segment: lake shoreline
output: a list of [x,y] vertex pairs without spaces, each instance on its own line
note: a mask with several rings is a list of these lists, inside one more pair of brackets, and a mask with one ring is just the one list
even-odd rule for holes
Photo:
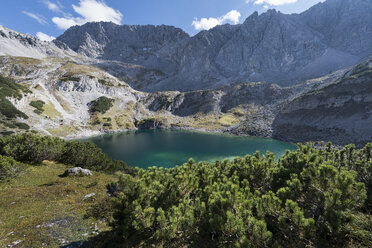
[[88,141],[92,142],[100,148],[108,155],[115,160],[121,160],[134,167],[146,168],[154,166],[160,167],[171,168],[176,165],[182,165],[192,158],[197,162],[203,161],[212,162],[218,160],[222,161],[227,158],[232,159],[239,157],[243,157],[248,154],[252,155],[259,150],[261,154],[266,154],[267,151],[274,153],[276,158],[280,158],[288,150],[295,150],[299,147],[295,144],[265,137],[241,136],[224,132],[208,132],[193,129],[189,130],[177,128],[165,128],[160,129],[141,129],[124,132],[113,132],[80,140],[84,141]]
[[[133,131],[146,130],[169,130],[186,131],[190,131],[206,133],[211,134],[223,134],[236,136],[241,137],[251,137],[262,138],[273,139],[288,143],[297,144],[298,142],[285,138],[280,137],[253,135],[241,132],[237,133],[230,130],[226,130],[216,129],[213,130],[204,128],[186,127],[182,127],[176,126],[178,127],[163,127],[151,129],[143,129],[139,128],[125,129],[111,130],[87,132],[82,132],[78,134],[67,136],[62,139],[69,140],[83,140],[106,135],[115,134]],[[306,141],[302,141],[304,142],[299,143],[306,143]],[[322,140],[318,142],[323,142]]]

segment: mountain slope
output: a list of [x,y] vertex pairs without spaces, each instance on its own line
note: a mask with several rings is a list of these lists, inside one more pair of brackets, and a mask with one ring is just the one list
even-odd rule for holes
[[338,80],[334,83],[320,89],[313,90],[293,100],[283,107],[278,113],[273,123],[274,137],[285,137],[292,140],[299,141],[304,139],[319,140],[331,140],[337,143],[359,143],[363,144],[372,140],[372,59],[362,63],[348,71]]
[[60,57],[73,56],[77,55],[73,51],[66,46],[57,42],[56,44],[49,42],[42,41],[30,35],[22,34],[4,27],[0,25],[0,56],[5,55],[27,57],[40,59],[50,56]]

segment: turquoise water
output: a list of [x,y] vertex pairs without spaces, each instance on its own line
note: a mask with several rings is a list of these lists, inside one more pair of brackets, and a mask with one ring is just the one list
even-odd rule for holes
[[287,149],[292,150],[296,149],[296,145],[272,139],[238,136],[222,134],[213,134],[191,131],[167,130],[140,130],[120,133],[103,135],[87,139],[88,141],[92,141],[111,157],[116,160],[123,160],[129,165],[144,168],[155,166],[167,168],[171,168],[177,165],[181,165],[192,158],[196,161],[208,161],[212,162],[216,160],[232,159],[238,156],[242,156],[255,153],[258,149],[262,154],[269,150],[274,153],[277,157],[283,155]]

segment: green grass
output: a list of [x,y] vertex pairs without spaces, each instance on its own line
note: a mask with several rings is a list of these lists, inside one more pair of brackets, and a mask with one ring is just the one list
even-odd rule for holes
[[44,112],[43,113],[47,116],[48,116],[53,119],[58,117],[62,117],[62,115],[55,107],[53,103],[49,101],[48,103],[44,105],[43,110],[44,108]]
[[55,128],[51,128],[46,130],[51,134],[51,135],[59,137],[64,137],[69,135],[76,134],[78,130],[73,126],[75,125],[62,125],[62,126]]
[[[106,198],[106,185],[111,182],[117,180],[117,176],[93,172],[93,177],[80,177],[76,178],[72,177],[62,178],[58,176],[66,170],[66,166],[59,164],[55,164],[48,162],[43,165],[34,167],[28,167],[24,174],[5,183],[0,183],[0,247],[5,247],[15,241],[22,240],[22,243],[18,247],[58,247],[63,244],[62,240],[66,241],[65,245],[74,242],[84,240],[94,235],[93,232],[96,226],[102,231],[106,231],[110,229],[104,221],[98,221],[91,218],[84,218],[88,210],[98,202]],[[91,193],[97,194],[92,199],[83,201],[84,196]]]

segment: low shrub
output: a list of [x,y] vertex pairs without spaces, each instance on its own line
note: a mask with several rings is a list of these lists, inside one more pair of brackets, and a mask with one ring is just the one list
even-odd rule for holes
[[104,96],[101,97],[93,101],[88,104],[90,108],[90,112],[94,113],[97,112],[104,114],[113,106],[114,99],[108,98]]
[[25,123],[18,122],[14,124],[14,125],[20,129],[27,130],[31,129],[30,128],[30,126],[29,125]]
[[118,182],[109,185],[108,189],[114,196],[114,233],[120,234],[113,243],[121,241],[129,247],[368,247],[372,242],[371,230],[372,222],[369,205],[371,200],[366,194],[371,194],[372,144],[367,145],[358,152],[352,144],[340,150],[330,148],[324,149],[316,149],[309,145],[299,145],[299,150],[287,153],[276,163],[272,152],[263,156],[258,153],[230,161],[210,163],[202,162],[196,163],[192,160],[182,166],[172,169],[153,168],[139,171],[136,176],[123,175]]
[[18,162],[13,159],[13,158],[0,155],[0,182],[9,179],[18,175],[24,170],[25,166]]
[[45,160],[53,161],[76,167],[80,167],[97,171],[111,172],[121,171],[129,173],[133,173],[134,169],[129,168],[124,161],[115,161],[110,158],[99,148],[93,143],[80,141],[65,141],[59,138],[47,136],[40,136],[30,133],[22,134],[0,137],[0,155],[12,157],[16,160],[22,162],[36,165]]
[[38,101],[31,101],[29,105],[35,108],[34,112],[40,115],[41,114],[45,111],[44,110],[43,108],[45,104],[45,102],[41,100],[36,100]]

